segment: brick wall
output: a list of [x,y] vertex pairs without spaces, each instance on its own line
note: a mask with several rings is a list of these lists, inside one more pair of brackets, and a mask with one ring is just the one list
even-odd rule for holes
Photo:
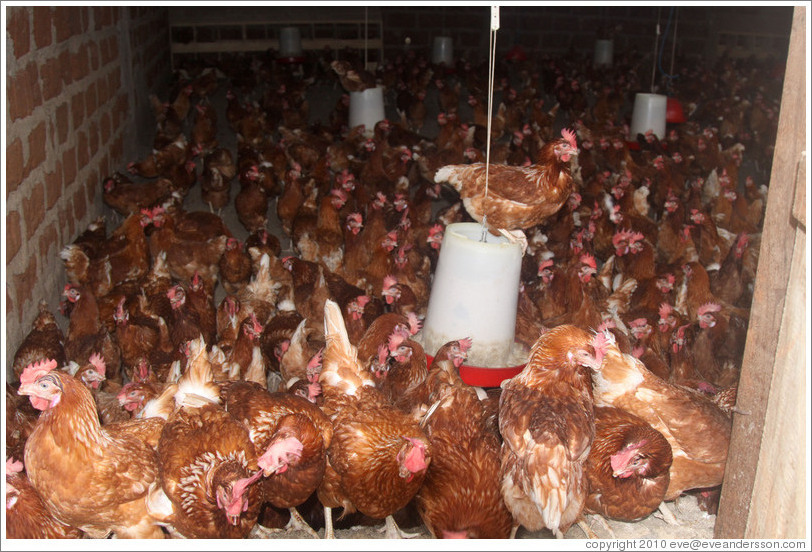
[[150,120],[145,90],[159,90],[169,80],[168,23],[166,8],[89,7],[41,7],[6,7],[7,80],[6,89],[6,306],[7,364],[9,368],[17,347],[29,330],[39,301],[45,299],[55,313],[66,278],[59,251],[102,213],[101,180],[135,154],[140,137],[135,120]]

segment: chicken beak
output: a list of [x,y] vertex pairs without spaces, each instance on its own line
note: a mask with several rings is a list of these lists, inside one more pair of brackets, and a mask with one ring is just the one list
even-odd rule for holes
[[32,393],[32,384],[22,384],[18,389],[17,394],[20,395],[31,395]]

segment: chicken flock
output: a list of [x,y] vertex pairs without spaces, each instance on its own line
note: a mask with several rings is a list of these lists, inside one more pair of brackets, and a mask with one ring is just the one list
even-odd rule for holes
[[[688,122],[670,126],[666,137],[628,135],[628,103],[641,84],[630,56],[618,55],[613,69],[597,69],[577,55],[498,63],[491,135],[495,179],[540,205],[534,220],[491,206],[492,229],[523,230],[525,241],[515,339],[531,350],[524,370],[495,389],[472,388],[458,374],[471,340],[445,343],[429,365],[418,337],[445,226],[481,217],[484,202],[465,166],[485,161],[487,65],[461,60],[454,67],[436,66],[411,49],[369,73],[352,52],[323,52],[307,76],[274,61],[270,53],[188,64],[177,76],[169,101],[150,98],[157,123],[152,152],[100,182],[102,199],[120,221],[110,232],[102,216],[60,252],[67,278],[63,293],[64,331],[44,300],[28,335],[15,353],[6,393],[7,538],[260,538],[295,528],[334,538],[334,527],[385,522],[387,537],[410,536],[401,529],[421,524],[436,538],[503,538],[547,528],[558,538],[593,516],[629,521],[674,514],[663,504],[691,491],[713,513],[722,483],[755,276],[780,93],[781,68],[723,58],[710,68],[694,63],[677,81]],[[326,83],[349,93],[380,84],[399,117],[369,128],[347,128],[349,96],[343,93],[326,121],[311,123],[308,91]],[[220,213],[233,205],[241,228],[229,228]],[[428,111],[438,111],[436,137],[425,134]],[[185,199],[196,193],[209,210],[187,210]],[[217,141],[224,130],[236,134],[236,152]],[[527,195],[528,180],[552,179]],[[283,232],[270,232],[274,214]],[[224,107],[211,99],[225,91]]]

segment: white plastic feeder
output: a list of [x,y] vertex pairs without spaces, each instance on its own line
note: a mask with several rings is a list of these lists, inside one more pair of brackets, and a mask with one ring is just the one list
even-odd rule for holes
[[483,230],[479,223],[452,223],[445,229],[422,332],[422,343],[427,354],[434,356],[439,348],[449,341],[469,337],[474,341],[465,363],[472,366],[499,368],[510,364],[514,342],[522,253],[520,244],[509,242],[504,236],[494,236],[486,231],[486,242],[480,242]]
[[606,39],[599,39],[595,41],[594,62],[594,66],[604,66],[609,67],[612,65],[613,57],[613,41]]
[[667,96],[663,95],[647,93],[637,93],[635,99],[631,123],[629,140],[636,141],[637,134],[645,134],[649,129],[661,140],[665,137],[666,123]]
[[288,58],[292,58],[301,57],[303,54],[301,43],[301,38],[300,29],[297,27],[284,27],[280,29],[279,41],[280,45],[279,57]]
[[453,41],[452,37],[444,36],[438,36],[434,38],[433,46],[432,63],[437,65],[442,64],[449,66],[453,66]]
[[353,128],[361,124],[365,125],[365,133],[368,137],[373,135],[375,125],[380,121],[385,119],[385,114],[383,94],[383,86],[379,86],[359,92],[350,92],[349,120],[349,127]]

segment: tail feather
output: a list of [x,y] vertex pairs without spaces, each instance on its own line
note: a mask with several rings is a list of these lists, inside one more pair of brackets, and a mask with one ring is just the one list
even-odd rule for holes
[[175,397],[178,406],[201,406],[200,401],[220,403],[219,388],[214,382],[214,376],[204,338],[200,337],[189,342],[189,358],[186,370],[178,383],[178,391]]
[[461,185],[461,181],[459,177],[458,170],[467,166],[463,165],[447,165],[437,170],[434,176],[434,181],[437,183],[441,183],[446,182],[459,191]]
[[336,348],[342,353],[347,353],[351,345],[348,336],[343,317],[339,305],[334,301],[329,299],[325,301],[324,312],[324,331],[326,342],[326,348]]

